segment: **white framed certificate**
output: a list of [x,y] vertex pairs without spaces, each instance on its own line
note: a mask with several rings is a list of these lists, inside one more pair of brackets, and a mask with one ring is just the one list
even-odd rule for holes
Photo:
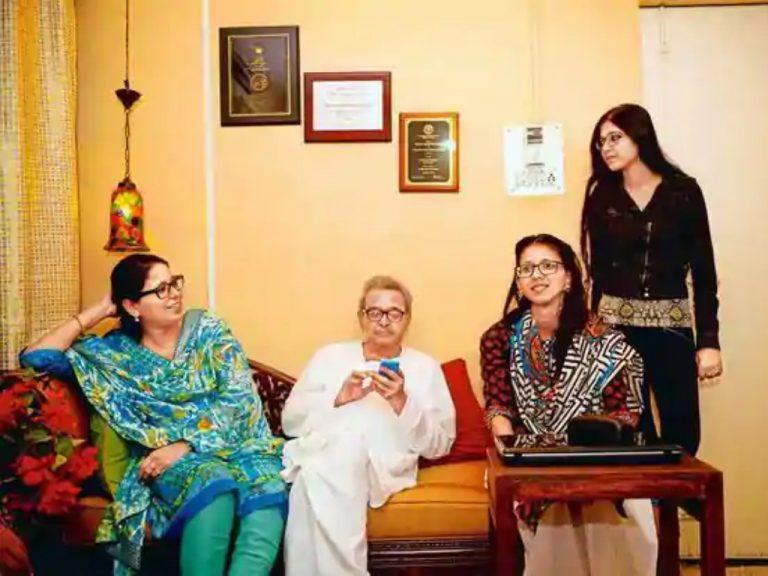
[[391,141],[391,74],[387,72],[346,72],[342,73],[306,73],[304,77],[305,99],[305,142],[360,142]]

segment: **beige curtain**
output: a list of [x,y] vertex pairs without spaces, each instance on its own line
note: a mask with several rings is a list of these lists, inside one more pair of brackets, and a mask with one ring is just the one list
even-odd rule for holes
[[16,367],[18,351],[30,340],[77,311],[79,304],[79,248],[75,137],[76,80],[75,17],[74,0],[0,0],[0,369]]

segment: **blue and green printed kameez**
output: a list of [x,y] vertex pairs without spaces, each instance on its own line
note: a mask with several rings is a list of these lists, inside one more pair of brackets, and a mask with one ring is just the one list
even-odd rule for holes
[[[193,310],[186,313],[181,335],[172,360],[161,357],[117,329],[104,337],[86,336],[76,341],[64,354],[90,403],[118,434],[131,443],[131,460],[111,506],[98,531],[97,540],[111,543],[111,550],[118,560],[116,573],[128,573],[139,567],[141,546],[148,526],[154,538],[178,535],[186,521],[223,492],[233,492],[238,499],[238,514],[241,518],[253,510],[274,506],[286,506],[285,486],[279,475],[281,468],[282,440],[273,437],[263,413],[260,400],[254,392],[247,359],[240,345],[224,322],[207,312]],[[139,480],[139,463],[152,450],[180,440],[188,441],[192,450],[153,481],[143,482]],[[47,355],[47,363],[56,363],[48,349],[23,354],[22,361],[39,369],[34,354]]]

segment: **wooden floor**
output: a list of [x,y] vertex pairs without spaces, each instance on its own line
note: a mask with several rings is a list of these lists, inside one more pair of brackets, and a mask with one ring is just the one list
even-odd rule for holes
[[[489,576],[486,569],[468,568],[463,569],[457,568],[441,568],[443,569],[399,570],[390,570],[371,572],[372,576]],[[768,576],[768,566],[743,566],[739,567],[727,567],[726,576]],[[681,568],[680,576],[699,576],[700,572],[698,566],[693,566],[689,564],[683,564]]]
[[[727,576],[768,576],[768,566],[743,566],[739,567],[728,567],[726,571]],[[681,576],[699,576],[700,574],[699,567],[684,565],[681,571]]]

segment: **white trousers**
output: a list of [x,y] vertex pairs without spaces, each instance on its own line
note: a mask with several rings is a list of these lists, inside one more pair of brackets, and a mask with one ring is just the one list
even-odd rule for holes
[[640,500],[634,499],[623,502],[627,518],[620,517],[612,501],[598,501],[587,504],[568,505],[564,503],[555,503],[549,506],[541,520],[535,533],[522,522],[518,522],[519,531],[525,548],[525,576],[655,576],[658,551],[658,544],[651,501],[646,499]]
[[289,513],[286,526],[284,551],[287,576],[368,576],[366,524],[369,489],[367,448],[359,435],[337,437],[331,446],[325,446],[317,450],[313,458],[305,458],[293,478],[289,501]]

